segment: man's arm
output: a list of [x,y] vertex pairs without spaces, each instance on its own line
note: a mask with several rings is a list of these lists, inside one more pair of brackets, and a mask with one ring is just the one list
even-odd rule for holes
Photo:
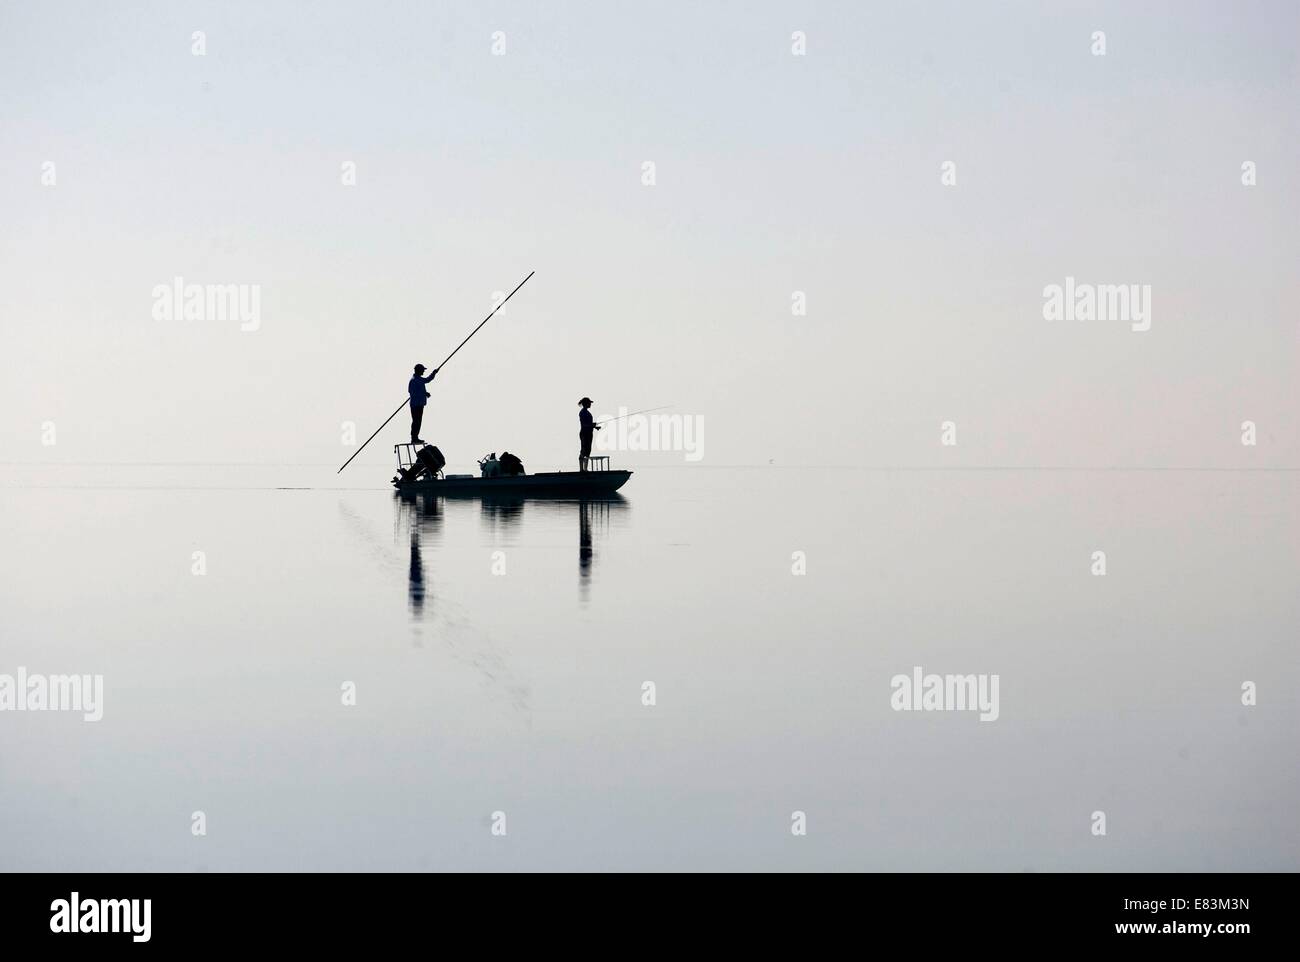
[[428,383],[432,381],[438,372],[438,369],[433,369],[431,373],[427,377],[423,378],[424,383]]

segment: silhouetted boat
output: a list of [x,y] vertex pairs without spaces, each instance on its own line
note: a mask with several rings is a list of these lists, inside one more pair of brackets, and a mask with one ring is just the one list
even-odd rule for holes
[[510,475],[495,473],[498,469],[498,461],[481,461],[480,465],[490,464],[492,473],[479,477],[468,475],[444,475],[442,469],[446,462],[436,447],[399,444],[394,446],[397,461],[398,473],[392,480],[394,487],[403,494],[419,494],[449,497],[471,497],[524,495],[537,497],[578,498],[611,494],[623,486],[631,476],[632,471],[608,469],[608,456],[593,457],[591,470]]
[[471,497],[520,494],[541,497],[579,497],[608,494],[618,490],[630,477],[633,472],[624,470],[604,470],[580,472],[551,472],[513,476],[485,477],[424,477],[405,482],[397,481],[393,483],[398,492],[451,497]]

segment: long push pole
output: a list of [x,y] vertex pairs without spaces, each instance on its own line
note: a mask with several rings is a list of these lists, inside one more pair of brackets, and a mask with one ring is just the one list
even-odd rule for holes
[[[536,271],[532,271],[499,303],[493,309],[447,357],[435,370],[440,371],[446,364],[495,314],[533,275]],[[380,426],[344,463],[335,474],[340,473],[383,429],[409,402],[405,399],[397,408]]]

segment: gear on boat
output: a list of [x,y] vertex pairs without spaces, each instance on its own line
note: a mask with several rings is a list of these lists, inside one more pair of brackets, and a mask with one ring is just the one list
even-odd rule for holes
[[445,458],[437,447],[426,443],[416,451],[416,443],[394,445],[398,464],[398,474],[391,480],[395,484],[413,481],[422,476],[436,477],[442,470],[446,463]]

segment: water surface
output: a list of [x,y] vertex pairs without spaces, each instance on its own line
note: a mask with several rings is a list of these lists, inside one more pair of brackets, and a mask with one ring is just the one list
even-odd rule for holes
[[[53,712],[0,713],[0,866],[36,870],[611,869],[1156,870],[1300,869],[1297,682],[1297,474],[1290,472],[954,471],[686,467],[638,469],[620,497],[603,501],[402,501],[364,470],[335,479],[332,466],[0,467],[0,671],[103,673],[104,720]],[[890,678],[918,664],[928,671],[1000,675],[1000,719],[982,724],[972,713],[891,711]],[[806,812],[808,835],[791,835],[792,812]],[[1258,684],[1258,705],[1240,704],[1245,680]],[[1090,833],[1095,810],[1107,812],[1107,836]],[[1097,549],[1107,552],[1106,577],[1089,572]],[[207,836],[191,834],[192,812],[205,812]],[[507,835],[492,835],[492,812],[505,812]],[[643,705],[643,683],[654,682],[656,705]],[[344,684],[355,684],[356,706],[341,703]]]

